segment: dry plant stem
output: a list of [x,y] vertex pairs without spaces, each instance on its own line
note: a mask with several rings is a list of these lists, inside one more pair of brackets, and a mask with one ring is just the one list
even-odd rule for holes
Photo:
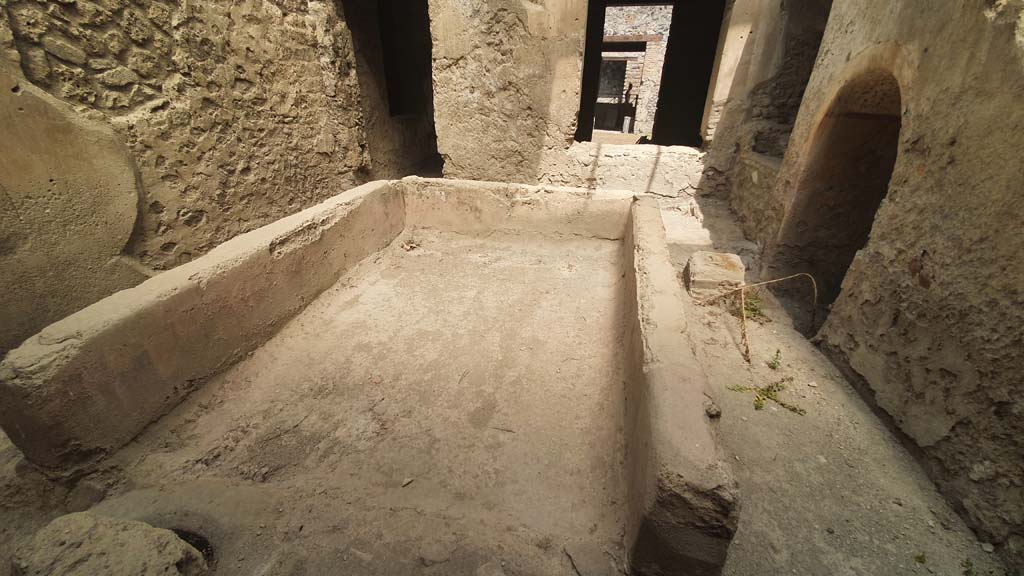
[[746,362],[751,364],[751,355],[747,331],[746,312],[745,306],[746,302],[745,293],[746,289],[772,284],[804,276],[810,280],[813,291],[811,319],[811,327],[812,331],[816,322],[816,313],[818,294],[817,283],[809,273],[798,273],[786,277],[764,281],[752,284],[745,284],[739,287],[696,302],[700,305],[704,305],[726,296],[739,292],[740,300],[741,334],[741,344],[743,348],[743,355]]
[[741,342],[743,349],[744,358],[748,364],[751,362],[751,355],[747,331],[746,313],[745,306],[746,302],[745,295],[745,290],[741,288],[739,291],[740,297],[741,327]]
[[697,301],[697,304],[702,305],[706,304],[739,291],[741,294],[741,300],[745,300],[743,294],[746,289],[772,284],[800,277],[805,277],[809,279],[813,288],[811,319],[811,329],[815,326],[818,295],[818,290],[816,282],[811,274],[805,273],[798,273],[786,277],[759,282],[752,284],[745,284],[739,287],[702,300]]

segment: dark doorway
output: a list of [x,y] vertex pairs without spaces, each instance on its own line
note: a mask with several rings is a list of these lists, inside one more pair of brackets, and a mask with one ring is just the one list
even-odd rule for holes
[[378,0],[379,26],[390,113],[394,116],[424,114],[432,108],[431,41],[427,0]]
[[601,141],[600,134],[611,132],[636,135],[639,142],[673,145],[701,146],[700,132],[718,44],[718,37],[724,13],[725,0],[592,0],[588,6],[587,34],[580,107],[576,136],[577,141]]
[[677,0],[677,7],[673,14],[668,47],[666,56],[653,137],[654,143],[664,145],[702,146],[701,126],[715,60],[726,0]]
[[368,149],[371,162],[371,179],[395,178],[411,174],[433,176],[441,174],[441,158],[437,152],[436,135],[433,116],[432,44],[427,0],[338,0],[346,23],[352,36]]
[[898,83],[888,71],[877,70],[861,75],[841,89],[812,137],[811,154],[798,184],[796,196],[783,226],[772,262],[773,267],[790,272],[809,272],[818,282],[821,306],[831,304],[839,296],[844,278],[857,252],[867,244],[877,210],[886,195],[897,155],[901,122],[901,97]]
[[598,130],[615,131],[620,129],[628,116],[630,107],[636,108],[630,104],[628,96],[625,103],[615,102],[621,99],[628,89],[626,79],[628,61],[624,59],[614,59],[604,58],[601,63],[598,99],[595,110],[594,128]]

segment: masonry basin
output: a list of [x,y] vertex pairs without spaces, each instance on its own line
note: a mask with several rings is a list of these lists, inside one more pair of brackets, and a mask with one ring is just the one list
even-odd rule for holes
[[[302,493],[345,516],[350,547],[393,549],[393,554],[348,554],[367,565],[351,573],[386,573],[404,548],[394,542],[428,541],[442,524],[459,545],[408,552],[423,564],[466,562],[446,573],[476,573],[502,550],[515,552],[504,570],[524,574],[561,573],[719,574],[736,525],[737,495],[730,471],[720,456],[703,410],[703,382],[686,338],[678,291],[655,199],[632,193],[450,180],[410,178],[369,183],[221,245],[201,258],[103,300],[44,329],[7,355],[0,367],[0,425],[31,463],[53,477],[77,477],[114,465],[148,501],[124,492],[105,504],[107,512],[169,524],[156,495],[188,484],[221,483],[234,495],[263,491],[268,502]],[[194,517],[217,516],[221,534],[207,534],[218,551],[232,552],[230,510],[208,508]],[[279,539],[247,545],[247,562],[281,563]],[[389,531],[381,519],[402,517],[400,510],[416,512]],[[223,559],[218,574],[243,565]],[[312,505],[305,523],[318,526]]]

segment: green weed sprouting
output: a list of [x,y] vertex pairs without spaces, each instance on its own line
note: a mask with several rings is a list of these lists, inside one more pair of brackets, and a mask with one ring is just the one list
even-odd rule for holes
[[806,410],[800,407],[785,401],[779,398],[779,393],[786,389],[786,384],[793,381],[793,377],[786,377],[762,387],[752,387],[740,385],[735,385],[727,387],[729,390],[739,392],[749,392],[754,394],[754,406],[756,410],[763,410],[769,400],[786,409],[798,415],[806,415]]

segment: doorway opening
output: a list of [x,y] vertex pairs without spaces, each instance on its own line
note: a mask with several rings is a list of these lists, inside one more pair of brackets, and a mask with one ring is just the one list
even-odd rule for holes
[[[857,253],[867,244],[877,211],[886,195],[898,152],[901,123],[901,97],[898,82],[888,71],[876,70],[863,74],[846,84],[840,91],[812,136],[811,154],[799,183],[794,201],[780,233],[778,246],[772,259],[772,266],[790,273],[807,272],[814,276],[819,288],[819,305],[826,307],[838,298],[847,272]],[[825,319],[825,314],[820,314],[815,331]]]
[[357,76],[360,87],[372,179],[390,179],[412,174],[438,177],[441,173],[441,158],[437,151],[437,140],[434,122],[432,72],[432,44],[427,0],[338,0],[353,41]]
[[701,146],[700,128],[711,77],[726,0],[591,0],[588,7],[586,48],[576,140],[626,144],[637,143]]
[[426,0],[378,0],[378,20],[390,115],[394,116],[413,115],[424,115],[432,108],[431,39],[429,27],[428,5]]

